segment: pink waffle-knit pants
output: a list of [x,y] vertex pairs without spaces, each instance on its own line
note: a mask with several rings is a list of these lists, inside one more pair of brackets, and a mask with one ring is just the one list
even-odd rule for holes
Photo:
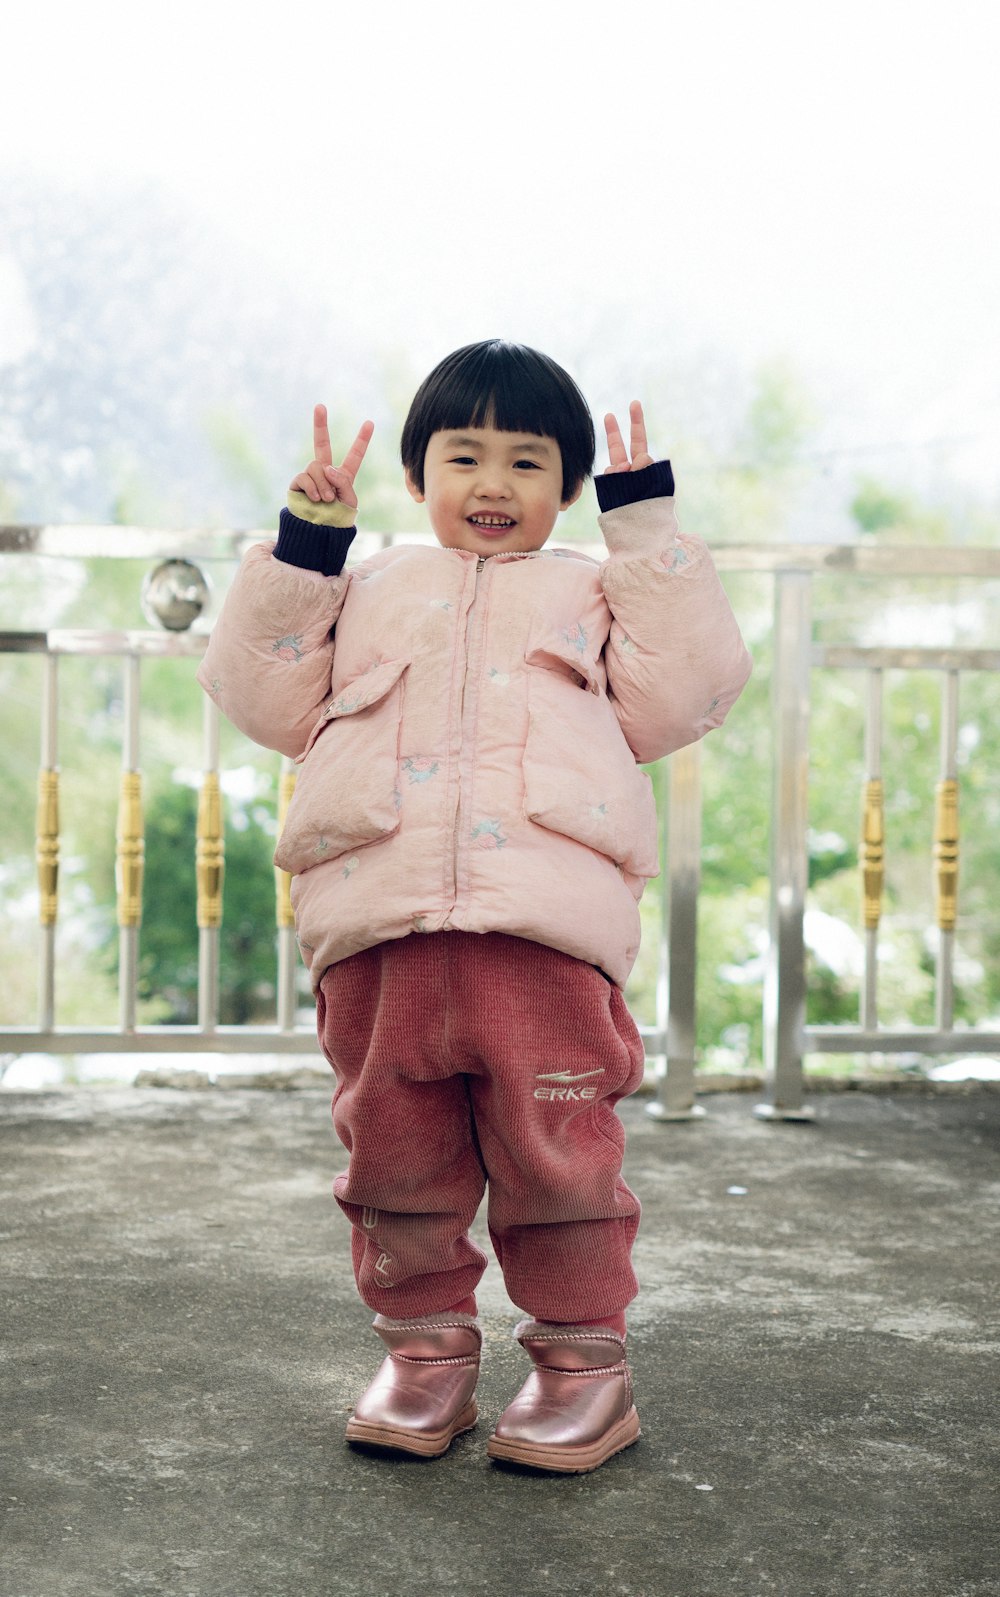
[[350,1156],[348,1169],[334,1181],[334,1195],[353,1225],[352,1257],[359,1293],[367,1306],[392,1318],[422,1316],[450,1308],[473,1293],[488,1261],[467,1233],[488,1185],[488,1228],[510,1298],[524,1312],[549,1321],[594,1320],[621,1312],[639,1290],[630,1260],[641,1205],[620,1176],[625,1132],[613,1106],[643,1079],[643,1045],[620,992],[595,968],[560,951],[507,934],[451,932],[407,936],[369,948],[327,968],[318,995],[318,1040],[337,1077],[333,1123]]

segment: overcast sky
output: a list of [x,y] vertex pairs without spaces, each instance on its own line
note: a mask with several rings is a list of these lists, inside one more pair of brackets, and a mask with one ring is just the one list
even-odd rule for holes
[[932,9],[877,0],[833,6],[779,1],[666,4],[411,4],[177,4],[155,8],[93,0],[88,6],[21,5],[5,20],[0,78],[0,166],[41,171],[86,187],[118,176],[154,178],[246,249],[267,258],[294,287],[305,319],[347,315],[362,347],[406,350],[418,372],[457,344],[498,332],[560,353],[602,340],[622,378],[652,350],[667,363],[672,344],[719,349],[742,361],[784,354],[842,414],[844,446],[946,444],[949,470],[982,488],[1000,492],[1000,214],[997,196],[997,52],[990,6],[962,1]]

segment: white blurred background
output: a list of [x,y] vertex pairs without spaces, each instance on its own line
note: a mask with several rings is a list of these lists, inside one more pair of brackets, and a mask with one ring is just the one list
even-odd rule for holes
[[255,519],[300,453],[314,399],[325,398],[347,426],[367,412],[390,433],[417,380],[455,345],[495,334],[539,345],[571,367],[597,413],[646,396],[660,454],[675,453],[688,427],[727,435],[762,364],[783,372],[812,418],[802,457],[827,475],[838,462],[926,492],[1000,493],[1000,222],[996,178],[996,28],[991,7],[963,2],[929,10],[881,0],[822,7],[782,0],[603,7],[513,0],[499,5],[178,4],[158,9],[100,0],[86,7],[40,4],[7,13],[0,77],[0,474],[6,519],[157,519],[161,524]]

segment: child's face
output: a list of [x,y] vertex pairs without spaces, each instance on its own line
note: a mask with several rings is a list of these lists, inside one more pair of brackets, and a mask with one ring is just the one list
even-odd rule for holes
[[569,499],[562,500],[563,471],[560,447],[554,439],[527,433],[507,433],[488,427],[465,427],[451,432],[439,431],[431,435],[424,459],[424,488],[421,493],[407,473],[407,486],[414,500],[425,502],[434,532],[443,547],[462,549],[482,556],[502,552],[528,552],[541,548],[551,532],[560,510],[577,500],[582,484]]

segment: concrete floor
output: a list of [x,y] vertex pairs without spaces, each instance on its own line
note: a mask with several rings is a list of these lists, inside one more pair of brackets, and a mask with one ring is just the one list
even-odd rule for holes
[[323,1092],[118,1090],[3,1095],[4,1363],[0,1588],[5,1597],[424,1597],[427,1593],[669,1597],[998,1597],[997,1314],[1000,1094],[819,1097],[815,1126],[758,1123],[745,1096],[710,1097],[704,1124],[657,1125],[635,1100],[622,1107],[630,1138],[626,1174],[645,1204],[636,1262],[645,1289],[631,1311],[630,1343],[644,1437],[589,1477],[556,1477],[489,1464],[483,1451],[493,1420],[527,1371],[510,1333],[516,1317],[494,1263],[479,1292],[486,1337],[479,1426],[437,1463],[362,1455],[341,1440],[348,1409],[383,1353],[350,1279],[347,1229],[328,1192],[341,1161]]

